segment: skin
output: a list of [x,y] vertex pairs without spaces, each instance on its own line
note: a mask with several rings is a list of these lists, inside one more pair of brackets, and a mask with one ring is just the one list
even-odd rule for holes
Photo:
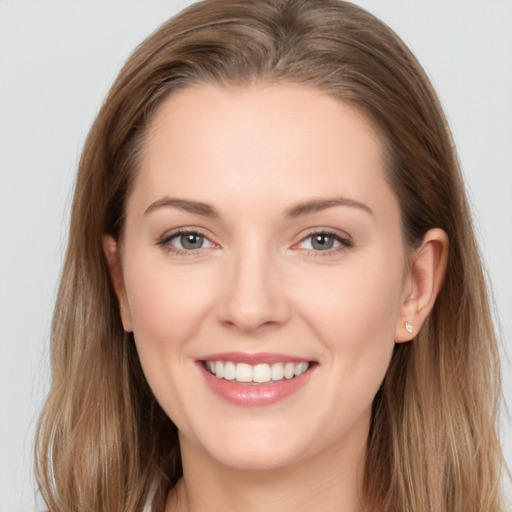
[[[386,373],[394,344],[411,341],[432,307],[444,273],[448,242],[442,230],[429,230],[420,248],[408,254],[401,239],[399,202],[386,181],[380,141],[370,122],[352,107],[319,92],[304,87],[262,84],[245,89],[224,89],[209,84],[178,91],[164,102],[151,122],[137,178],[127,204],[125,227],[121,243],[105,236],[105,249],[125,329],[134,333],[141,364],[155,396],[179,430],[185,476],[170,494],[166,510],[206,511],[235,510],[253,511],[362,510],[360,488],[372,401]],[[246,408],[231,404],[214,395],[206,384],[196,361],[206,354],[235,351],[282,353],[316,362],[307,382],[299,391],[273,405]],[[161,205],[162,199],[177,198],[209,204],[218,216]],[[300,203],[341,198],[359,204],[337,204],[290,216],[290,211]],[[180,249],[180,236],[170,237],[183,227],[205,236],[200,249]],[[312,245],[311,233],[327,233],[333,248],[321,251]],[[405,321],[414,325],[412,335],[405,330]]]

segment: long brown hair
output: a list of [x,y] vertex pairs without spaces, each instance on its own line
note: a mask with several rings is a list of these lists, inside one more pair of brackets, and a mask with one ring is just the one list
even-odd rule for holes
[[451,244],[445,281],[429,319],[413,342],[397,345],[387,374],[374,402],[365,469],[364,496],[368,510],[411,512],[498,512],[501,508],[500,480],[502,457],[495,425],[500,389],[499,363],[486,286],[452,138],[435,92],[417,60],[391,29],[361,8],[338,0],[208,0],[195,4],[162,26],[134,51],[114,83],[90,131],[81,158],[74,197],[68,247],[54,315],[51,346],[52,386],[39,423],[36,451],[38,485],[50,511],[139,512],[155,488],[154,510],[161,510],[168,491],[182,473],[176,428],[155,400],[141,371],[132,335],[124,333],[102,246],[103,234],[119,237],[123,224],[123,212],[151,116],[166,96],[180,88],[205,82],[238,87],[257,82],[303,84],[356,106],[376,125],[386,149],[387,176],[401,204],[404,244],[414,248],[430,227],[445,229]]

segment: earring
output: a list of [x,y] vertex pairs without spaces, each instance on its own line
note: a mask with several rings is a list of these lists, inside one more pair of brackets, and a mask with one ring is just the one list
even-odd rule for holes
[[405,328],[406,330],[410,335],[413,331],[413,327],[411,323],[407,322],[405,322]]

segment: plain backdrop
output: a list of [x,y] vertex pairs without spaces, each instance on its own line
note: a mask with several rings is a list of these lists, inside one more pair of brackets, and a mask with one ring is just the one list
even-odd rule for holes
[[[72,187],[83,140],[111,82],[133,48],[155,28],[189,2],[166,0],[59,0],[0,0],[0,512],[36,511],[32,458],[34,426],[48,386],[48,343],[52,309],[65,244]],[[504,347],[511,342],[512,318],[512,0],[369,0],[357,2],[381,17],[405,40],[425,67],[440,96],[452,128],[466,178],[482,248],[501,318]],[[502,438],[508,462],[512,464],[512,427],[509,418],[502,417]],[[505,397],[512,398],[511,364],[504,361]]]

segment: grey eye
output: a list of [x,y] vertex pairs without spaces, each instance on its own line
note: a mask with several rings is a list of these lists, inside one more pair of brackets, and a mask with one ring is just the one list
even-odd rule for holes
[[298,248],[304,249],[315,252],[333,252],[344,247],[352,247],[352,243],[350,239],[328,231],[324,232],[321,231],[313,233],[306,237],[298,244]]
[[326,233],[315,234],[310,236],[311,242],[311,247],[312,249],[320,251],[332,249],[335,245],[336,240],[334,236]]
[[173,245],[177,245],[181,248],[186,250],[190,250],[199,249],[203,247],[206,238],[196,233],[185,233],[176,237],[173,241]]

